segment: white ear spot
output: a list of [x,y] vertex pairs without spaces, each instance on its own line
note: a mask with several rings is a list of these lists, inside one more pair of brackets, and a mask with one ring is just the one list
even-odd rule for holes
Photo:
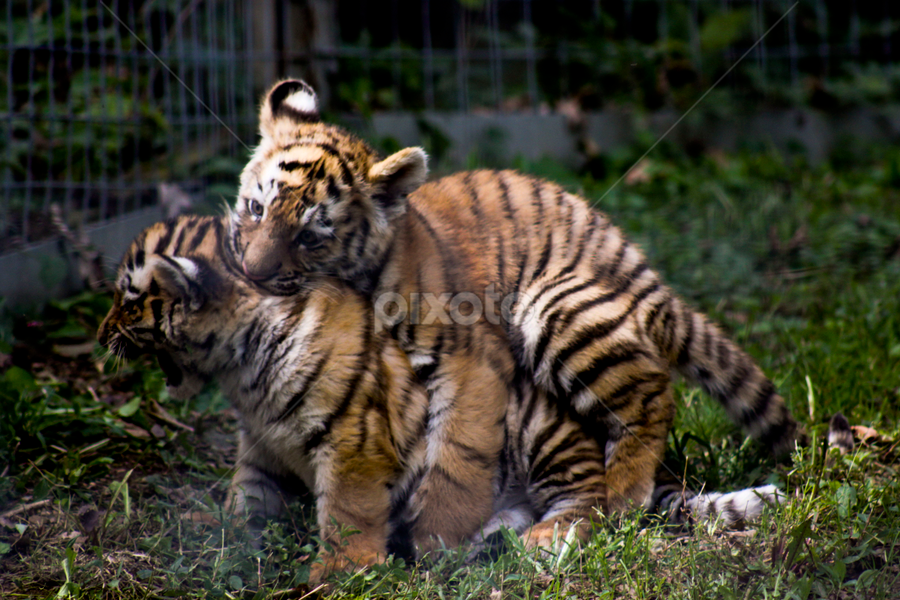
[[199,271],[197,266],[195,262],[187,258],[181,257],[170,257],[180,265],[184,273],[191,279],[195,279],[198,277]]
[[287,97],[284,102],[287,106],[298,112],[306,114],[317,114],[318,110],[316,96],[305,89],[301,90]]

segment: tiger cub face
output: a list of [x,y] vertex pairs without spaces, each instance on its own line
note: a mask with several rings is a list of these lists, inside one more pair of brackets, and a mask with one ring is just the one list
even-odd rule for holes
[[275,85],[263,99],[260,115],[261,142],[241,175],[239,192],[231,220],[231,248],[245,275],[269,291],[278,294],[295,294],[311,276],[326,275],[356,282],[369,276],[390,247],[397,218],[405,212],[407,195],[425,181],[427,156],[421,148],[407,148],[381,161],[366,143],[345,131],[320,121],[316,97],[312,89],[303,81],[287,80]]
[[191,350],[196,344],[213,338],[215,318],[197,318],[206,315],[213,317],[227,306],[234,291],[232,284],[201,256],[183,257],[172,252],[172,246],[185,243],[199,250],[214,257],[221,240],[221,228],[213,226],[211,218],[183,217],[177,230],[194,230],[195,236],[186,242],[167,223],[158,223],[145,230],[130,246],[117,272],[113,305],[99,328],[97,340],[119,358],[132,359],[143,354],[155,354],[166,377],[168,391],[175,399],[187,399],[199,392],[205,382],[194,369],[183,369],[194,361]]

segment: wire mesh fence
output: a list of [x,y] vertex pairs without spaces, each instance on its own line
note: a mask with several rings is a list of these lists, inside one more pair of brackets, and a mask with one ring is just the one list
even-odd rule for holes
[[385,2],[312,0],[8,0],[0,29],[0,78],[2,189],[0,193],[0,253],[52,236],[49,206],[57,204],[70,227],[101,222],[159,202],[159,183],[178,183],[189,192],[229,197],[238,170],[254,140],[256,101],[261,90],[279,76],[302,76],[315,85],[326,111],[369,114],[379,110],[498,111],[545,112],[562,98],[577,98],[587,108],[627,102],[649,108],[682,107],[696,98],[746,54],[722,85],[739,98],[835,108],[856,101],[891,101],[900,83],[894,64],[900,52],[900,6],[888,0],[859,3],[834,0],[640,0],[603,1],[499,0],[389,0]]

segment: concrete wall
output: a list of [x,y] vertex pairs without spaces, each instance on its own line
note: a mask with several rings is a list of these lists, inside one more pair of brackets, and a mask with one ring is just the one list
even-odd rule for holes
[[[563,115],[422,113],[382,113],[374,115],[371,121],[351,120],[350,124],[370,139],[391,137],[404,146],[420,145],[423,139],[422,121],[441,131],[451,142],[447,161],[455,167],[463,166],[471,152],[490,154],[491,161],[508,164],[516,155],[531,159],[550,156],[569,166],[578,167],[583,159],[576,147],[576,139]],[[772,110],[726,118],[685,118],[666,138],[680,145],[694,140],[709,148],[732,150],[769,144],[784,152],[804,151],[812,164],[819,164],[850,136],[870,142],[900,142],[900,106],[875,109],[861,109],[837,115],[828,114],[810,109]],[[634,142],[637,131],[649,131],[655,137],[662,136],[681,116],[672,110],[647,114],[624,110],[609,110],[586,115],[586,133],[604,151],[609,151]]]
[[[33,245],[17,252],[0,255],[0,297],[4,298],[8,307],[16,307],[37,304],[53,298],[59,298],[80,291],[81,287],[74,259],[70,255],[70,249],[60,239]],[[135,236],[147,226],[162,219],[161,209],[155,207],[142,210],[103,225],[90,228],[86,231],[93,245],[101,251],[105,258],[104,262],[111,273]]]
[[[576,139],[563,115],[506,114],[406,113],[381,113],[366,122],[349,118],[349,124],[371,140],[391,137],[402,146],[421,145],[424,133],[430,128],[441,132],[450,142],[444,167],[461,168],[473,152],[497,166],[508,165],[517,156],[533,159],[549,156],[571,167],[579,167],[583,159],[576,146]],[[812,164],[823,162],[848,136],[871,142],[900,142],[900,111],[899,107],[859,110],[839,115],[830,115],[808,109],[769,111],[726,119],[688,116],[668,136],[677,145],[697,140],[707,147],[734,150],[747,145],[770,144],[781,150],[795,152],[803,148]],[[55,240],[10,254],[0,255],[0,297],[5,297],[8,305],[32,303],[66,295],[77,289],[75,267],[61,243]],[[609,151],[634,142],[637,131],[649,131],[658,138],[680,118],[676,112],[639,113],[623,110],[610,110],[586,115],[585,132],[602,151]],[[115,265],[129,243],[140,230],[162,217],[158,209],[148,209],[123,219],[89,230],[89,235],[95,245],[102,250],[110,267]]]

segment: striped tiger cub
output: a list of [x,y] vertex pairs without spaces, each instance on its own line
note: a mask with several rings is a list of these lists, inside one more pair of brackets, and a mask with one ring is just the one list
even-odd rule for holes
[[[598,496],[596,504],[612,511],[649,503],[655,472],[674,413],[669,371],[675,368],[697,382],[722,403],[731,418],[779,455],[792,447],[797,427],[779,394],[754,362],[703,316],[685,305],[650,269],[641,253],[600,213],[590,209],[584,200],[553,184],[511,172],[480,171],[463,173],[425,184],[426,158],[422,150],[410,147],[382,160],[362,140],[319,120],[314,92],[301,81],[277,83],[262,103],[260,119],[261,142],[241,176],[241,190],[232,217],[231,248],[245,275],[275,294],[291,294],[322,275],[338,277],[369,297],[377,308],[384,298],[401,299],[405,317],[388,323],[431,395],[463,401],[463,395],[447,392],[468,376],[456,366],[471,352],[486,358],[501,356],[500,344],[512,350],[516,364],[495,360],[492,366],[503,381],[511,382],[517,371],[524,371],[538,387],[562,400],[603,448],[609,496],[605,502]],[[446,400],[431,406],[439,424],[428,433],[437,436],[463,413]],[[484,310],[473,319],[446,318],[460,296]]]
[[[439,438],[464,416],[469,401],[457,387],[468,378],[466,357],[475,355],[509,385],[520,371],[541,390],[560,400],[560,411],[571,415],[603,452],[606,494],[597,493],[592,504],[610,512],[648,503],[675,409],[669,373],[674,369],[700,385],[722,404],[731,419],[777,455],[792,449],[798,428],[775,387],[750,357],[664,285],[642,255],[604,215],[558,185],[510,171],[467,171],[426,184],[426,155],[420,148],[408,148],[382,159],[364,142],[340,128],[320,122],[315,94],[303,81],[290,80],[277,83],[263,99],[260,116],[261,141],[242,173],[239,194],[231,216],[230,249],[245,275],[274,294],[293,294],[323,276],[340,278],[368,297],[406,353],[432,398],[427,436]],[[542,545],[553,527],[530,533]],[[476,458],[494,463],[500,455],[483,454]],[[497,434],[486,420],[481,436]],[[505,349],[514,355],[513,365],[502,359]],[[500,395],[482,394],[483,405]]]
[[[510,386],[510,400],[489,397],[484,403],[502,406],[503,441],[496,470],[486,472],[477,460],[458,460],[460,448],[493,442],[467,437],[464,429],[440,439],[429,435],[432,402],[397,343],[386,330],[378,331],[370,302],[338,280],[319,280],[293,296],[271,296],[243,276],[224,251],[226,224],[216,218],[183,216],[147,228],[131,245],[118,269],[113,306],[98,331],[98,340],[120,358],[155,353],[166,376],[168,390],[175,399],[188,399],[214,378],[241,414],[237,467],[229,487],[228,506],[235,514],[266,518],[280,515],[290,491],[307,487],[315,497],[320,535],[332,547],[313,568],[313,582],[335,569],[352,569],[382,560],[390,552],[412,559],[442,543],[453,546],[473,538],[477,546],[504,524],[523,534],[537,521],[538,529],[566,524],[582,528],[589,522],[596,500],[605,494],[603,447],[560,407],[564,404],[521,377]],[[779,501],[775,491],[761,488],[720,509],[726,524],[757,514],[766,503]],[[662,485],[657,496],[659,508],[701,508],[708,497]],[[465,493],[486,485],[497,494],[485,500]],[[348,526],[360,532],[341,541],[340,530]],[[473,515],[463,529],[459,513],[465,509]],[[483,417],[478,410],[464,415],[470,423]],[[448,478],[458,485],[445,488]]]
[[[289,297],[271,297],[243,278],[223,257],[224,223],[211,217],[180,217],[174,221],[150,226],[130,245],[117,274],[114,304],[97,333],[100,343],[122,358],[155,352],[166,375],[169,392],[174,398],[190,398],[208,380],[215,379],[241,415],[237,466],[229,488],[228,506],[237,514],[264,517],[277,516],[285,505],[280,493],[305,486],[314,494],[321,537],[334,549],[317,568],[316,580],[329,571],[380,562],[389,551],[403,552],[391,539],[406,511],[411,488],[427,486],[423,479],[426,397],[402,351],[388,335],[375,332],[371,305],[340,281],[323,282],[304,293]],[[349,526],[361,532],[341,541],[340,528]]]

